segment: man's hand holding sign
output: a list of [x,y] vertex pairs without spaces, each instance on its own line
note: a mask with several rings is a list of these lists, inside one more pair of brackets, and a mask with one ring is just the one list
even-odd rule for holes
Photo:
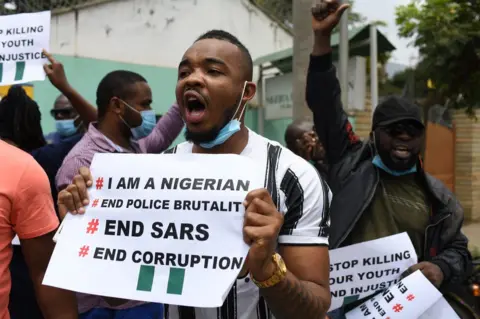
[[[279,234],[284,224],[284,217],[277,209],[267,189],[255,189],[248,193],[243,203],[245,207],[243,234],[244,240],[250,247],[241,276],[248,272],[255,284],[261,288],[261,293],[266,299],[273,312],[281,315],[276,318],[290,318],[295,315],[301,314],[302,318],[317,318],[319,314],[325,313],[331,304],[323,301],[330,300],[330,292],[328,286],[328,266],[318,269],[312,269],[311,263],[317,260],[328,261],[328,250],[326,246],[301,247],[282,245],[278,247],[279,254],[276,253]],[[81,168],[73,183],[58,194],[58,205],[61,218],[65,217],[69,211],[74,214],[84,214],[86,205],[90,202],[87,189],[93,185],[93,178],[88,168]]]
[[73,183],[68,186],[58,194],[58,202],[57,202],[60,218],[63,220],[69,211],[73,215],[85,213],[85,206],[89,205],[88,188],[93,185],[93,179],[90,172],[89,168],[85,167],[79,168],[79,174],[75,175]]
[[261,282],[269,279],[275,272],[277,267],[272,258],[275,253],[277,245],[277,240],[283,221],[283,215],[278,212],[269,193],[266,189],[260,189],[249,192],[243,204],[246,208],[245,217],[245,222],[243,230],[244,240],[250,247],[249,253],[246,261],[246,265],[253,279]]
[[[283,216],[276,208],[269,193],[265,188],[250,192],[247,196],[244,204],[247,208],[245,215],[244,237],[250,248],[246,262],[252,278],[257,285],[262,288],[261,293],[267,300],[274,313],[282,313],[285,319],[302,313],[302,318],[316,318],[318,314],[325,313],[331,304],[322,302],[322,300],[330,300],[328,282],[324,282],[322,278],[328,278],[328,269],[312,270],[308,265],[307,257],[311,260],[317,259],[328,260],[328,252],[327,247],[313,248],[309,247],[279,246],[280,255],[275,253],[279,234],[284,222]],[[307,283],[298,279],[295,274],[301,276],[310,275],[311,282]],[[290,265],[295,264],[298,266],[287,270],[285,264]],[[303,263],[292,263],[293,259],[301,260]]]
[[409,268],[409,272],[413,273],[417,270],[420,270],[422,273],[435,287],[439,288],[441,285],[443,281],[444,277],[444,275],[440,267],[433,263],[429,262],[421,262]]

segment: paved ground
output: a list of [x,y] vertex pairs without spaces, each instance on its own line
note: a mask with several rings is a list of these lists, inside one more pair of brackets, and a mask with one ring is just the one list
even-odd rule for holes
[[465,235],[469,238],[470,244],[472,247],[476,247],[479,251],[480,252],[480,222],[476,222],[478,223],[473,223],[465,225],[463,228]]

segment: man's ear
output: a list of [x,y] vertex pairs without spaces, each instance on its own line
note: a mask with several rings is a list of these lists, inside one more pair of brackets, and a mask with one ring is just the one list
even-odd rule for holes
[[119,115],[123,115],[125,106],[120,99],[116,97],[112,97],[110,100],[109,105],[109,109],[113,111],[115,114]]
[[243,102],[246,103],[251,100],[255,96],[257,87],[255,83],[253,82],[247,82],[243,99]]

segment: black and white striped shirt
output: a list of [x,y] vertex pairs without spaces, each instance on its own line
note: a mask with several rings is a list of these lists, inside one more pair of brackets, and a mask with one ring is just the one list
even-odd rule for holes
[[[267,139],[249,130],[249,140],[247,145],[240,155],[249,157],[264,165],[265,171],[265,186],[269,191],[278,210],[284,214],[284,223],[278,239],[279,244],[292,245],[328,245],[328,238],[330,222],[329,209],[332,194],[313,166],[276,142]],[[259,294],[259,288],[247,277],[237,279],[224,304],[221,308],[198,308],[182,307],[171,305],[165,307],[165,319],[269,319],[273,318],[264,299]],[[185,142],[165,152],[180,154],[191,153],[193,144]]]

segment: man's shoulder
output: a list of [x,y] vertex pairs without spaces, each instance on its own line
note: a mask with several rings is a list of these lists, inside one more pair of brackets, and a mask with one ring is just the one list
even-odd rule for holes
[[89,135],[85,134],[77,141],[68,153],[65,159],[64,163],[72,159],[86,159],[90,161],[92,160],[94,155],[97,151],[95,148],[95,145]]
[[291,151],[278,142],[268,139],[255,133],[256,146],[258,147],[261,143],[266,146],[267,156],[269,159],[269,164],[275,169],[275,173],[278,185],[282,188],[286,187],[287,184],[292,184],[295,180],[295,184],[301,185],[304,190],[307,186],[307,184],[318,183],[323,183],[323,180],[313,165]]
[[95,147],[90,139],[86,133],[80,140],[70,151],[63,161],[61,166],[58,171],[56,175],[56,186],[59,191],[61,189],[72,182],[74,176],[79,172],[77,171],[82,167],[88,167],[90,166],[94,156],[97,151],[94,147]]
[[315,177],[319,176],[314,166],[301,157],[297,155],[287,148],[282,145],[278,142],[262,137],[268,144],[268,148],[269,156],[274,156],[278,153],[277,174],[283,176],[286,174],[290,174],[292,173],[298,176],[307,176],[311,174]]
[[14,146],[0,140],[0,171],[2,176],[5,175],[7,176],[13,174],[21,175],[24,170],[30,165],[38,165],[34,158],[28,153]]
[[0,140],[0,156],[2,159],[2,163],[3,165],[3,161],[8,162],[13,162],[11,163],[17,162],[18,158],[19,159],[23,161],[28,161],[33,158],[27,153],[19,148],[15,146]]

